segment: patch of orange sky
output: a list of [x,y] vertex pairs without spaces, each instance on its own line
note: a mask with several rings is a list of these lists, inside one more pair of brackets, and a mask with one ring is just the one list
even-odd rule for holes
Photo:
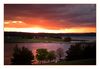
[[[94,27],[78,27],[66,28],[68,27],[64,28],[63,27],[59,29],[49,29],[49,27],[52,27],[50,26],[49,25],[50,21],[47,25],[46,22],[44,27],[44,25],[40,26],[43,21],[42,19],[39,23],[37,20],[34,20],[35,23],[37,23],[32,25],[32,24],[25,23],[22,21],[16,21],[8,20],[10,21],[5,21],[4,24],[4,31],[17,32],[24,32],[37,33],[83,33],[96,32],[96,28]],[[55,28],[56,28],[56,27],[55,26]]]

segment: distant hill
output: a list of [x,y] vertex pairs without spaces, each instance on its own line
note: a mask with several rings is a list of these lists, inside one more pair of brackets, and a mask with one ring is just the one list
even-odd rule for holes
[[30,33],[18,32],[4,32],[4,36],[96,36],[96,33]]

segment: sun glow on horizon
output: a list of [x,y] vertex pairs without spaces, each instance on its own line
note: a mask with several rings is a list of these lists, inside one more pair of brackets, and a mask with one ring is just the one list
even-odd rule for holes
[[[94,27],[73,27],[69,28],[65,27],[67,28],[60,27],[56,29],[53,29],[51,25],[51,29],[48,28],[49,25],[44,26],[44,24],[42,28],[42,26],[38,24],[39,25],[33,24],[28,24],[22,21],[15,21],[9,20],[11,21],[5,21],[4,24],[4,31],[11,32],[23,32],[36,33],[91,33],[91,32],[95,33],[96,32],[96,28]],[[55,25],[54,27],[56,27]]]
[[66,27],[66,29],[52,30],[39,27],[34,27],[32,28],[4,28],[4,31],[13,32],[23,32],[36,33],[87,33],[91,32],[95,33],[96,29],[94,28],[75,28],[67,29]]

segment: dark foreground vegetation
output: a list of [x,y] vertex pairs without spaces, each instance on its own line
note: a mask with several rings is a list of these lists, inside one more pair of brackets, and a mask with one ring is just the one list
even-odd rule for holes
[[[42,49],[37,49],[36,52],[37,53],[35,57],[32,52],[26,48],[25,47],[19,48],[17,45],[14,49],[14,50],[11,60],[11,64],[16,65],[29,65],[34,64],[34,63],[36,59],[38,60],[38,64],[45,65],[96,65],[96,42],[88,43],[90,42],[86,43],[88,42],[83,42],[79,43],[75,43],[74,45],[70,45],[72,46],[67,50],[65,51],[67,52],[64,52],[62,48],[59,48],[55,51],[49,51],[46,49],[40,48]],[[64,53],[66,53],[67,54],[65,58],[61,58],[64,57]]]
[[13,57],[11,59],[11,64],[14,65],[31,65],[32,64],[32,60],[34,60],[34,56],[32,52],[26,48],[24,47],[20,48],[19,49],[17,45],[14,49]]
[[65,52],[69,55],[66,56],[66,60],[71,60],[84,59],[92,58],[96,58],[96,43],[95,42],[89,43],[90,42],[86,43],[87,42],[83,43],[77,43],[73,45],[71,45],[71,47]]
[[67,61],[62,61],[55,63],[48,63],[42,65],[96,65],[96,59],[81,59],[79,60]]

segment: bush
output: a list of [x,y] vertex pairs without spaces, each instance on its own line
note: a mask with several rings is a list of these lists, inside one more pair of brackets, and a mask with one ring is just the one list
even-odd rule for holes
[[46,49],[40,48],[42,49],[37,49],[37,53],[36,57],[41,64],[42,64],[42,61],[46,60],[46,57],[48,53],[47,49]]
[[24,47],[20,48],[19,49],[17,45],[14,49],[13,57],[11,59],[11,64],[16,65],[31,65],[32,64],[32,60],[34,60],[34,57],[32,52],[26,48]]
[[83,59],[94,58],[96,59],[96,43],[92,43],[94,42],[90,43],[77,43],[73,45],[71,45],[71,46],[66,52],[67,54],[66,59],[69,60]]
[[66,58],[69,60],[74,60],[83,58],[82,57],[82,50],[80,44],[74,44],[76,45],[71,45],[71,46],[68,50],[67,52],[66,50],[67,56]]

